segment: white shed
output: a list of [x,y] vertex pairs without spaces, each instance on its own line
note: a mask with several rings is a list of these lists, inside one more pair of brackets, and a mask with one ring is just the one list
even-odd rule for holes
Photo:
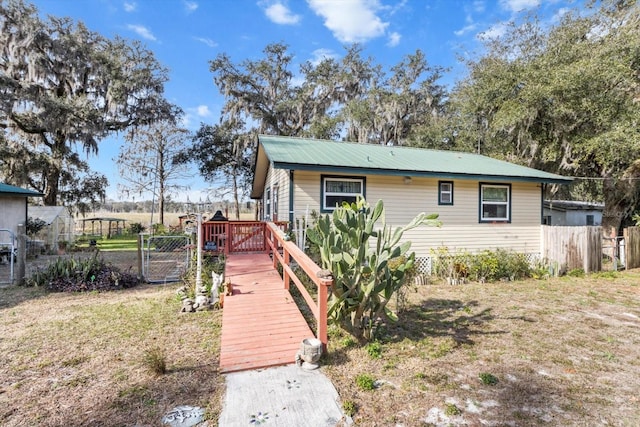
[[10,243],[18,231],[18,224],[25,224],[27,219],[28,201],[28,197],[42,197],[41,193],[2,183],[0,183],[0,230],[3,230],[0,234],[0,243]]
[[43,220],[47,226],[31,238],[35,240],[43,241],[45,248],[49,250],[55,250],[59,247],[61,242],[66,242],[61,245],[72,244],[75,239],[75,222],[73,217],[67,208],[63,206],[29,206],[28,212],[28,216],[32,218],[37,218]]

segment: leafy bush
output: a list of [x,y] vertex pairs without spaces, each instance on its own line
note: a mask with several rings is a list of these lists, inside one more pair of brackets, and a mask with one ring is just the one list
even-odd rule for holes
[[346,415],[350,417],[354,416],[357,410],[357,406],[353,401],[349,400],[345,400],[342,405],[343,410],[345,414]]
[[167,369],[166,356],[164,351],[158,347],[153,348],[149,349],[144,352],[143,363],[148,370],[157,375],[161,375],[166,373]]
[[449,417],[453,416],[457,416],[462,414],[462,412],[455,404],[451,403],[446,403],[445,408],[445,415],[449,416]]
[[567,276],[572,277],[578,277],[580,278],[585,276],[585,273],[583,269],[579,268],[575,269],[573,269],[567,272]]
[[382,356],[382,345],[377,341],[372,341],[365,346],[365,348],[369,356],[373,359],[380,359]]
[[482,282],[491,282],[501,280],[515,280],[533,276],[533,269],[525,254],[509,251],[504,249],[486,250],[474,255],[464,252],[450,253],[448,248],[444,247],[432,252],[436,260],[435,265],[435,272],[438,277],[456,280],[467,277]]
[[129,233],[132,234],[138,234],[144,232],[146,229],[147,228],[140,223],[131,223],[128,228]]
[[367,391],[373,390],[375,387],[375,381],[373,377],[371,375],[367,374],[359,374],[356,378],[356,383],[358,387],[362,390]]
[[97,252],[92,257],[81,260],[73,258],[59,258],[47,266],[44,270],[38,271],[25,283],[29,286],[41,286],[52,292],[74,292],[101,291],[121,289],[134,287],[141,282],[136,275],[121,272],[117,267],[105,263],[103,259],[97,257]]
[[26,224],[26,234],[29,236],[33,236],[35,235],[47,226],[47,223],[43,220],[39,218],[28,217]]
[[498,378],[492,374],[484,372],[479,374],[479,378],[481,382],[485,385],[494,385],[498,383]]

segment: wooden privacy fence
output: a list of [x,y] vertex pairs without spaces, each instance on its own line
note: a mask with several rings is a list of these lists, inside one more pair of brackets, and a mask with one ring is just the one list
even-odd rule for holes
[[[323,270],[300,249],[294,242],[286,240],[284,234],[278,225],[269,222],[266,226],[266,242],[273,255],[273,267],[277,268],[278,263],[282,266],[284,286],[288,291],[292,280],[315,315],[317,326],[316,337],[323,343],[325,350],[328,341],[327,334],[328,291],[333,284],[333,277],[321,275]],[[313,299],[290,265],[292,260],[303,270],[317,287],[317,302]]]
[[624,229],[623,233],[624,241],[625,267],[628,269],[636,268],[640,267],[640,227],[629,227]]
[[602,266],[602,234],[601,227],[597,226],[542,226],[542,248],[541,255],[542,259],[546,259],[552,266],[555,266],[556,274],[563,271],[569,271],[575,269],[583,269],[586,273],[600,271]]

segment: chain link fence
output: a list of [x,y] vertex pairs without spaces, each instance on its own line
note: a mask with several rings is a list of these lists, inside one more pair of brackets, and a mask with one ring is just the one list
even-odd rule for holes
[[16,240],[13,232],[7,229],[0,229],[0,285],[13,284],[15,272],[14,270],[15,264],[17,258],[16,247]]
[[142,266],[142,273],[148,283],[165,283],[176,282],[180,280],[183,274],[187,271],[192,254],[195,249],[191,243],[191,238],[187,235],[161,236],[147,235],[143,234],[141,239],[143,259]]

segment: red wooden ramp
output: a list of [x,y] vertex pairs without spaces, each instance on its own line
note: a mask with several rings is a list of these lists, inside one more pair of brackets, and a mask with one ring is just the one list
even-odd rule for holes
[[225,278],[230,279],[233,286],[233,295],[224,297],[221,343],[220,366],[221,372],[229,372],[262,368],[293,363],[302,339],[314,336],[288,291],[284,287],[282,279],[273,266],[271,258],[265,253],[259,254],[229,254],[226,260]]

